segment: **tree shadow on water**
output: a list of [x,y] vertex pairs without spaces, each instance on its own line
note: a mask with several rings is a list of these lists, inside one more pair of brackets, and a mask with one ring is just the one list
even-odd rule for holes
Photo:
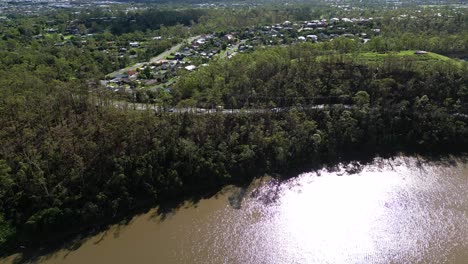
[[231,194],[228,198],[229,203],[232,208],[237,209],[241,209],[242,205],[242,202],[246,196],[247,192],[247,188],[245,187],[240,187],[239,190]]
[[133,215],[123,215],[119,216],[114,219],[108,219],[94,226],[90,226],[83,228],[80,232],[76,231],[72,231],[67,234],[63,234],[58,238],[45,237],[42,243],[29,248],[23,247],[15,252],[13,250],[11,254],[18,254],[12,259],[11,263],[15,264],[30,263],[37,263],[43,261],[51,260],[55,263],[60,263],[66,260],[69,255],[80,248],[86,243],[90,242],[90,245],[97,246],[103,241],[111,235],[113,239],[118,239],[120,235],[132,221],[134,217],[146,212],[146,209],[142,210],[135,210]]

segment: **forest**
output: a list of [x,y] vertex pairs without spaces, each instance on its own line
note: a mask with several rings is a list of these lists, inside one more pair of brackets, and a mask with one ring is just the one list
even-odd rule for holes
[[[442,54],[467,56],[468,52],[468,14],[462,9],[424,10],[428,14],[420,21],[394,20],[390,17],[417,10],[377,10],[351,11],[384,16],[382,31],[387,32],[363,45],[346,37],[327,42],[263,48],[225,60],[218,60],[206,67],[181,77],[166,102],[171,106],[195,106],[211,108],[221,105],[227,109],[241,109],[240,113],[168,113],[117,108],[112,105],[119,96],[96,87],[98,78],[129,63],[99,51],[95,43],[133,39],[143,32],[165,36],[213,31],[227,31],[232,27],[246,27],[246,23],[265,24],[261,8],[252,10],[238,9],[232,16],[225,10],[173,11],[179,15],[160,16],[150,12],[120,14],[108,24],[90,22],[90,13],[80,18],[83,31],[97,35],[92,45],[81,46],[81,40],[70,46],[55,46],[57,36],[34,37],[47,27],[47,17],[15,17],[0,27],[0,201],[0,248],[5,252],[43,246],[119,219],[139,208],[146,208],[209,193],[227,184],[241,184],[263,174],[282,175],[303,167],[311,168],[352,157],[386,155],[398,152],[439,153],[453,154],[466,151],[468,144],[468,62],[435,54],[414,55],[414,50],[425,50]],[[283,10],[265,9],[276,19],[311,17],[345,12],[328,7],[321,9],[303,7]],[[56,13],[58,28],[65,31],[68,14]],[[168,43],[152,52],[157,53],[174,44]],[[261,112],[253,112],[248,109],[267,109]],[[406,52],[407,56],[398,56],[399,52]],[[447,16],[436,16],[440,12]]]

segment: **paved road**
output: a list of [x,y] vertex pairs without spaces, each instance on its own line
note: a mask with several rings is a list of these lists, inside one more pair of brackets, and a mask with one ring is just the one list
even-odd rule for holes
[[[227,114],[250,113],[250,114],[257,113],[263,113],[272,112],[276,113],[289,111],[293,108],[289,107],[282,108],[262,109],[254,109],[250,108],[246,109],[221,109],[195,108],[167,108],[165,109],[159,106],[154,105],[150,104],[137,103],[123,102],[114,102],[114,107],[122,109],[129,109],[142,111],[149,110],[156,112],[177,113],[186,113],[209,114],[218,113]],[[312,110],[322,110],[332,105],[314,105],[298,108],[294,108],[299,111]],[[346,108],[351,108],[351,105],[342,105]]]
[[[207,114],[235,114],[244,113],[248,114],[271,113],[275,113],[286,112],[290,111],[294,109],[298,111],[317,110],[324,110],[329,109],[333,104],[312,105],[300,107],[286,107],[282,108],[262,109],[221,109],[223,110],[200,108],[168,108],[164,109],[155,105],[139,103],[134,103],[119,101],[121,102],[114,102],[113,105],[115,108],[122,109],[127,109],[139,111],[152,111],[156,113],[184,113]],[[453,113],[449,115],[465,119],[468,119],[468,114],[458,113]],[[350,109],[357,108],[357,106],[351,105],[341,105],[346,109]]]
[[160,60],[164,59],[172,53],[174,53],[178,51],[185,43],[190,43],[194,41],[196,39],[202,37],[200,36],[196,36],[186,39],[185,41],[174,46],[168,50],[165,51],[157,56],[150,59],[150,62],[156,62]]
[[165,51],[155,57],[151,58],[149,62],[140,62],[128,67],[121,69],[118,70],[107,75],[108,76],[114,76],[118,74],[123,74],[131,70],[134,70],[141,67],[146,64],[159,61],[160,60],[164,59],[172,53],[174,53],[178,51],[184,44],[188,42],[189,43],[200,37],[201,36],[195,36],[189,38]]
[[240,41],[229,48],[229,46],[222,54],[218,57],[222,59],[225,58],[229,55],[234,54],[232,53],[237,52],[238,49],[241,44],[245,44],[246,40],[242,40]]

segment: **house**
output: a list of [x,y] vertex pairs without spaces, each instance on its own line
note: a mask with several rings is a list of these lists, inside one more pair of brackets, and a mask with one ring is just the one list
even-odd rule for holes
[[195,41],[195,43],[199,44],[197,45],[202,45],[206,43],[206,39],[204,38],[200,38]]
[[136,74],[137,72],[134,70],[130,70],[127,72],[129,77],[130,77]]
[[190,66],[186,66],[185,69],[189,71],[192,71],[196,69],[196,66],[194,65],[188,65]]
[[370,22],[370,19],[360,18],[359,23],[361,25],[362,25],[366,24]]
[[181,60],[185,58],[186,57],[185,54],[179,53],[181,52],[176,52],[175,55],[174,54],[176,60]]
[[140,43],[135,41],[133,42],[131,42],[129,43],[130,47],[136,48],[140,46]]
[[306,38],[312,40],[313,41],[317,41],[318,40],[318,36],[316,35],[307,35]]
[[236,38],[231,34],[227,34],[223,37],[228,41],[232,41]]
[[74,35],[78,35],[80,31],[79,29],[75,28],[67,28],[66,31],[68,34]]
[[321,27],[325,27],[328,25],[326,24],[328,23],[324,22],[321,21],[317,23],[316,22],[317,26]]

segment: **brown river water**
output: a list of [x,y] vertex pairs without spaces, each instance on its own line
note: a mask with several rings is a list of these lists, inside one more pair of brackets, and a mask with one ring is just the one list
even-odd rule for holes
[[[247,189],[229,186],[213,197],[200,201],[196,204],[186,204],[165,216],[157,215],[155,210],[136,216],[127,225],[115,225],[104,232],[85,240],[73,250],[61,250],[39,258],[35,263],[113,263],[268,263],[457,263],[468,264],[468,162],[459,160],[438,162],[420,161],[413,157],[399,157],[394,159],[376,159],[370,164],[362,165],[357,172],[350,166],[337,166],[333,171],[327,170],[305,173],[287,181],[280,182],[267,177],[255,180]],[[17,256],[11,256],[0,263],[14,263]]]

